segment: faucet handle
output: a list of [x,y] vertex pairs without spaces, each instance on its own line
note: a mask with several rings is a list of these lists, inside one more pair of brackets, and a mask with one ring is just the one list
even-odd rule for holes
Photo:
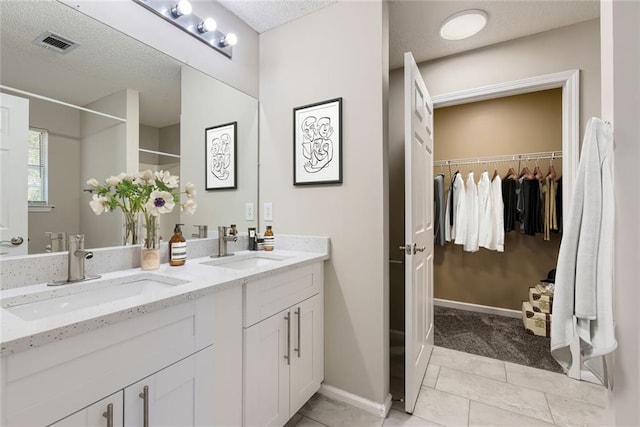
[[218,237],[225,237],[227,236],[227,232],[228,228],[227,226],[218,226]]

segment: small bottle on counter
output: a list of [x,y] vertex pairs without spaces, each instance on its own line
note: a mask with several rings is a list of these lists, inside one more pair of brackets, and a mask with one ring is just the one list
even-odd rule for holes
[[185,224],[176,224],[174,230],[174,234],[169,241],[169,264],[172,266],[180,266],[185,264],[186,260],[186,241],[182,234],[181,226]]
[[264,245],[264,239],[263,237],[259,237],[259,234],[256,240],[257,242],[257,250],[259,251],[264,250],[265,246]]
[[266,251],[270,251],[274,250],[274,234],[272,228],[272,226],[267,226],[264,235],[264,250]]
[[257,241],[256,228],[252,227],[248,229],[249,246],[248,249],[251,250],[256,251],[257,249]]

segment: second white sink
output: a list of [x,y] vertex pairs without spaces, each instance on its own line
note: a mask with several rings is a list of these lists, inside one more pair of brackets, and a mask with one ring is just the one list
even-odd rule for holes
[[261,252],[254,252],[256,253],[243,254],[218,258],[201,263],[201,264],[206,265],[231,269],[238,270],[247,270],[255,268],[259,268],[265,266],[269,266],[290,258],[291,257]]

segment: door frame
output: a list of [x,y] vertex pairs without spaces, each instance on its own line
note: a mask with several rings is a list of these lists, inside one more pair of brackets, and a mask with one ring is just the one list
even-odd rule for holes
[[580,70],[574,69],[555,73],[537,76],[443,94],[432,96],[434,109],[492,99],[516,95],[549,89],[562,88],[562,160],[563,182],[563,209],[569,212],[571,201],[571,196],[577,171],[579,156],[579,144],[580,128],[579,103],[580,99],[579,80]]

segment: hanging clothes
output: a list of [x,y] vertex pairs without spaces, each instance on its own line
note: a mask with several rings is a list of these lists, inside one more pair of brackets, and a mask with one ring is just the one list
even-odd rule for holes
[[489,249],[495,250],[499,252],[504,252],[504,237],[505,233],[504,220],[505,215],[503,197],[503,186],[502,181],[499,175],[496,175],[491,182],[491,187],[490,194],[493,207],[492,230],[492,237]]
[[491,246],[494,233],[493,226],[494,218],[494,208],[491,196],[491,182],[487,171],[483,171],[477,184],[478,204],[478,246],[488,249],[493,249]]
[[445,236],[447,241],[451,241],[457,244],[464,244],[466,236],[466,223],[467,219],[466,212],[466,198],[464,182],[460,173],[455,172],[450,189],[446,215],[450,219],[445,221]]
[[540,195],[540,182],[536,179],[531,179],[523,178],[521,182],[522,208],[521,219],[521,231],[528,235],[534,235],[543,232],[542,213],[542,207]]
[[466,216],[466,233],[464,241],[464,250],[468,252],[475,252],[479,250],[478,241],[478,221],[479,217],[478,206],[478,194],[473,172],[469,172],[466,183],[465,188]]
[[444,174],[440,173],[434,179],[434,243],[444,246],[445,242],[445,216],[444,193]]
[[502,188],[502,198],[504,205],[504,213],[503,217],[504,231],[507,232],[513,231],[516,227],[517,211],[517,207],[516,180],[509,178],[507,178],[501,182]]
[[[557,266],[553,307],[553,321],[551,327],[551,353],[566,371],[574,364],[582,362],[572,357],[570,346],[577,338],[580,342],[580,351],[584,359],[584,363],[607,387],[609,380],[603,356],[613,352],[617,346],[614,331],[613,306],[613,267],[615,207],[613,177],[611,166],[613,155],[613,136],[610,128],[601,119],[593,118],[588,122],[584,136],[578,170],[572,197],[572,204],[561,243]],[[574,328],[574,315],[578,324]]]
[[563,208],[562,183],[563,181],[561,176],[556,183],[557,187],[556,188],[556,212],[557,218],[558,230],[561,234],[563,231]]

